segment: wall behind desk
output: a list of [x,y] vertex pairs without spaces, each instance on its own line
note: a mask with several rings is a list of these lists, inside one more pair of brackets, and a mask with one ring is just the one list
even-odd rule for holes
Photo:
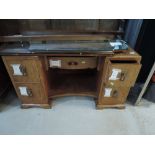
[[24,33],[28,31],[41,31],[46,32],[44,31],[65,32],[67,31],[72,32],[84,32],[89,31],[93,32],[104,31],[118,31],[121,25],[122,21],[123,20],[113,19],[17,19],[11,20],[5,19],[7,20],[0,20],[0,35],[8,35],[19,34]]

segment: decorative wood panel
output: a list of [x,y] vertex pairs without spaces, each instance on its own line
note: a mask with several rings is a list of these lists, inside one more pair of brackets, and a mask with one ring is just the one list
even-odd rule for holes
[[[15,82],[40,82],[40,76],[38,72],[38,66],[37,66],[35,57],[29,57],[13,56],[7,56],[9,57],[5,57],[7,63],[8,69],[10,76],[12,76],[12,78],[13,78]],[[21,69],[18,71],[21,71],[21,75],[14,75],[13,66],[14,65],[20,65]]]

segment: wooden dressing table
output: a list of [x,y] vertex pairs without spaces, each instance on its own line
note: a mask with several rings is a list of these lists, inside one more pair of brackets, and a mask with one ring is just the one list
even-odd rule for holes
[[126,44],[121,44],[124,46],[115,49],[110,43],[104,40],[104,35],[59,35],[54,35],[12,36],[5,36],[0,38],[0,40],[3,44],[0,50],[0,54],[10,77],[17,94],[22,103],[20,107],[24,108],[35,107],[51,108],[51,100],[57,97],[69,96],[73,95],[80,96],[89,96],[94,98],[97,110],[108,107],[124,108],[126,99],[130,89],[134,84],[138,75],[141,66],[140,62],[142,57],[130,48],[126,49]]

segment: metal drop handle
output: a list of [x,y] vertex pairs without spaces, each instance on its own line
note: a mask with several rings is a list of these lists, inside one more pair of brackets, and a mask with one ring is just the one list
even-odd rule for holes
[[26,73],[26,68],[24,66],[20,65],[20,70],[23,75],[26,76],[27,72]]
[[112,97],[118,97],[118,93],[119,94],[117,90],[114,90],[112,94]]
[[120,77],[120,81],[124,81],[126,77],[126,73],[125,72],[121,72]]
[[78,65],[78,63],[76,62],[68,62],[68,65]]
[[31,96],[29,97],[33,96],[32,91],[31,89],[27,88],[27,92],[28,96]]

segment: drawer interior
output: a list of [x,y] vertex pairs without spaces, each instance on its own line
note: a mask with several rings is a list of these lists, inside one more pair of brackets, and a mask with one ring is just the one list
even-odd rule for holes
[[138,62],[135,60],[110,60],[111,63],[126,64],[134,64]]

